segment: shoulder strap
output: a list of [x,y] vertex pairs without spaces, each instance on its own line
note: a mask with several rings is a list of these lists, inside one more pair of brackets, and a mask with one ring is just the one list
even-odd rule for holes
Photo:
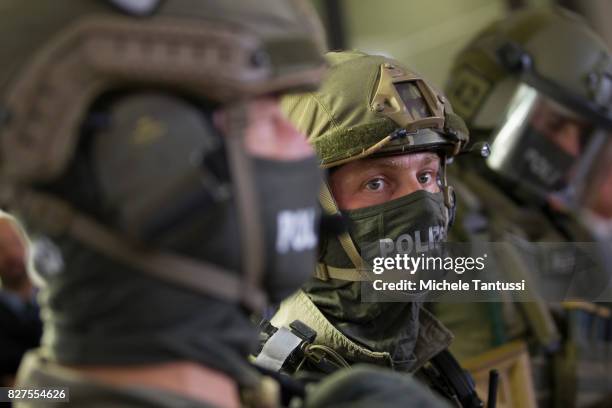
[[[337,237],[344,251],[356,268],[337,268],[322,264],[318,264],[314,276],[321,280],[336,279],[350,281],[361,281],[368,280],[366,273],[366,263],[361,256],[349,233],[345,231],[337,235]],[[324,211],[327,215],[334,216],[339,214],[339,209],[332,195],[328,185],[324,183],[320,191],[319,200]]]
[[318,263],[315,270],[314,277],[324,281],[331,279],[350,281],[357,282],[370,280],[367,276],[365,271],[360,271],[354,268],[339,268],[324,264],[325,263]]

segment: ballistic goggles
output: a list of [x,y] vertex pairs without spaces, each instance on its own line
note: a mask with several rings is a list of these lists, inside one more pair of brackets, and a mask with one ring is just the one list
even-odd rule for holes
[[[501,49],[499,53],[507,68],[520,71],[520,83],[513,96],[501,125],[493,134],[491,152],[486,165],[501,175],[520,184],[524,188],[543,198],[553,198],[567,208],[577,208],[585,203],[587,188],[602,170],[598,163],[603,159],[602,154],[609,148],[612,129],[612,114],[609,110],[609,96],[599,96],[597,101],[587,100],[538,75],[528,54],[512,45]],[[610,93],[611,78],[604,73],[598,93]]]

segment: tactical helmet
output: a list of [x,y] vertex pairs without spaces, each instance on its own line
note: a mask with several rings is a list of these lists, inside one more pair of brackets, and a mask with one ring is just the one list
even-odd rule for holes
[[612,60],[605,44],[586,24],[579,16],[562,9],[527,9],[515,13],[503,20],[495,22],[480,33],[456,57],[447,86],[447,94],[457,112],[465,119],[475,141],[492,140],[492,151],[486,162],[488,168],[508,181],[521,183],[520,187],[531,197],[547,198],[556,197],[567,206],[577,206],[581,200],[580,191],[585,185],[598,152],[609,139],[607,134],[612,128]]
[[[321,56],[320,27],[300,1],[277,0],[229,2],[221,0],[198,1],[188,0],[66,0],[59,6],[53,2],[26,2],[12,0],[3,2],[0,57],[10,68],[0,69],[0,105],[3,121],[0,128],[0,186],[3,203],[19,211],[32,227],[50,235],[67,234],[102,253],[162,280],[219,298],[243,304],[252,310],[261,310],[265,297],[261,289],[261,265],[257,265],[258,253],[263,251],[255,208],[257,200],[249,179],[249,168],[240,144],[245,121],[242,101],[261,95],[311,89],[318,84],[325,69],[325,62]],[[91,120],[90,111],[100,98],[125,89],[163,89],[194,100],[201,106],[230,105],[230,137],[225,138],[227,163],[235,189],[244,255],[254,260],[255,267],[246,266],[242,277],[235,276],[212,264],[202,269],[201,264],[172,253],[152,252],[142,247],[142,236],[130,236],[130,228],[106,227],[61,194],[54,194],[44,187],[57,182],[72,164],[83,131]],[[155,201],[147,203],[157,209],[163,207],[170,192],[175,202],[187,201],[203,184],[209,196],[220,196],[217,180],[204,180],[199,172],[184,165],[185,174],[174,174],[162,191],[147,196]],[[160,136],[155,124],[143,123],[145,139]],[[141,205],[134,215],[137,225],[146,206]],[[219,153],[218,146],[204,146],[212,153]],[[223,169],[211,169],[212,174],[223,173]],[[25,27],[31,29],[26,35],[22,34]],[[199,121],[195,126],[202,131]]]
[[[435,89],[420,75],[389,57],[370,55],[355,51],[326,53],[330,69],[320,89],[316,92],[305,95],[290,95],[283,98],[282,106],[298,129],[307,134],[316,151],[322,168],[331,168],[353,161],[369,157],[395,155],[424,151],[438,151],[442,157],[441,176],[440,182],[447,212],[447,225],[452,223],[454,208],[454,196],[451,187],[446,184],[446,163],[461,152],[469,139],[468,131],[462,119],[455,114],[445,96]],[[365,264],[349,234],[345,232],[337,236],[342,248],[357,270],[363,269]],[[335,202],[328,186],[323,187],[319,200],[328,215],[339,214],[340,210]],[[360,276],[343,269],[338,275],[344,280],[361,280]],[[317,276],[333,277],[333,269],[325,268],[332,272],[317,273]]]
[[[289,116],[299,129],[306,133],[318,154],[322,167],[328,168],[375,154],[391,154],[428,149],[434,146],[444,147],[452,155],[458,153],[467,141],[467,131],[460,117],[454,114],[444,95],[437,91],[418,74],[402,66],[399,62],[387,57],[370,55],[358,52],[331,52],[326,55],[330,65],[330,70],[319,91],[308,96],[288,96],[284,98],[283,105]],[[359,78],[366,86],[354,87],[355,78]]]
[[[454,113],[445,96],[434,88],[417,73],[403,66],[399,62],[386,57],[354,52],[331,52],[326,55],[330,65],[328,74],[319,90],[306,96],[299,95],[283,97],[283,107],[297,128],[307,134],[318,155],[322,167],[330,168],[369,156],[403,154],[419,151],[440,149],[448,159],[459,153],[468,141],[468,131],[462,119]],[[356,77],[365,86],[355,86]]]

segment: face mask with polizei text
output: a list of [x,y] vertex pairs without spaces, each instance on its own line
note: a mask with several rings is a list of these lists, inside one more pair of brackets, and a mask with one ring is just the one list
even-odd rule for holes
[[[443,194],[421,190],[385,203],[359,209],[343,211],[343,215],[349,220],[349,231],[352,239],[367,265],[374,257],[389,256],[399,253],[415,256],[424,252],[431,252],[437,248],[436,243],[446,240],[448,220],[448,212],[445,206]],[[354,267],[337,241],[330,237],[324,242],[323,255],[323,262],[330,266],[349,268]]]

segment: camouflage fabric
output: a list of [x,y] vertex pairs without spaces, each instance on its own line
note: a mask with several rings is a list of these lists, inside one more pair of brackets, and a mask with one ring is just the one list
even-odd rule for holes
[[[418,324],[415,328],[418,334],[415,346],[410,361],[398,361],[394,359],[396,351],[389,347],[385,349],[371,349],[350,339],[331,323],[312,301],[304,291],[298,291],[297,293],[283,302],[279,310],[271,320],[272,324],[277,327],[287,326],[297,318],[317,332],[314,344],[321,344],[332,348],[352,364],[357,363],[366,363],[393,368],[400,371],[414,372],[424,365],[427,361],[450,345],[453,335],[445,328],[430,313],[423,309],[420,310]],[[411,336],[398,327],[396,331],[395,346],[398,347]]]

